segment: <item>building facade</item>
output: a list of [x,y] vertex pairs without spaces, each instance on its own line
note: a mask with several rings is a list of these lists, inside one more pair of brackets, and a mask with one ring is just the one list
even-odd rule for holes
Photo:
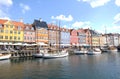
[[70,46],[70,30],[69,29],[61,28],[60,31],[60,36],[61,34],[60,40],[60,44],[63,46]]
[[35,27],[34,27],[30,24],[25,24],[24,27],[24,43],[35,43]]
[[36,33],[35,37],[36,35],[36,43],[42,45],[48,44],[48,28],[47,23],[43,21],[41,19],[39,20],[34,20],[33,27],[35,27]]

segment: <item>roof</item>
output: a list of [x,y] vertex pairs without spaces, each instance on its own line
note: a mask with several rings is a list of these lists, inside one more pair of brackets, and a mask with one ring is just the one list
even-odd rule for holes
[[0,20],[0,24],[3,24],[9,20],[1,19]]
[[34,21],[33,25],[37,28],[46,28],[47,30],[48,27],[46,22],[45,21],[35,20]]

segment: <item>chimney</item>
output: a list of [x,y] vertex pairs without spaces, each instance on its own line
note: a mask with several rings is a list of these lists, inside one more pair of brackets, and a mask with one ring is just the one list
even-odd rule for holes
[[20,18],[20,22],[23,22],[23,18]]

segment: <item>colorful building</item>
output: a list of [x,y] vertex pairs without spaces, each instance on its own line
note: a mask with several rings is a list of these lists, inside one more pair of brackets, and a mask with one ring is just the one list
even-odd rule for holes
[[60,31],[60,36],[61,34],[60,38],[60,42],[61,46],[64,46],[62,47],[66,46],[70,46],[70,30],[69,29],[61,28]]
[[78,29],[77,31],[78,39],[78,45],[81,46],[86,45],[86,35],[85,30],[81,28],[82,29]]
[[0,19],[0,41],[11,43],[19,42],[23,42],[23,32],[24,24],[21,22],[12,21],[10,20],[6,20]]
[[49,44],[50,46],[54,46],[58,45],[60,40],[59,41],[60,38],[59,27],[53,24],[48,24],[48,33],[49,37],[48,35],[49,40]]
[[48,44],[48,27],[46,22],[45,22],[40,19],[41,20],[34,20],[33,27],[35,27],[36,31],[36,43],[42,45]]
[[72,29],[70,32],[70,44],[75,46],[79,43],[78,40],[77,30]]
[[24,43],[35,43],[35,27],[34,27],[30,24],[25,24],[24,27],[25,25],[24,30]]

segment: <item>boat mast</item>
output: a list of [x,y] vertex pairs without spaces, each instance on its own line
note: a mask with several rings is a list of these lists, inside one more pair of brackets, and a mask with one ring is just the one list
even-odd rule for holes
[[105,31],[106,41],[106,45],[107,43],[107,34],[106,25],[105,27]]
[[58,47],[60,51],[60,29],[61,31],[60,26],[60,20],[59,22],[59,27],[58,25],[59,29],[59,32],[58,30],[59,34],[59,46]]

